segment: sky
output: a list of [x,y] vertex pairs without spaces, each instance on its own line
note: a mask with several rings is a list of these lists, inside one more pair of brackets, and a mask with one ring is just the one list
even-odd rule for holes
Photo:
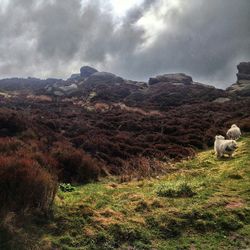
[[50,77],[67,78],[73,73],[78,73],[81,66],[89,65],[103,71],[111,72],[128,79],[147,81],[149,77],[161,74],[182,72],[192,76],[194,80],[200,82],[224,88],[230,85],[236,81],[236,65],[242,61],[250,61],[250,0],[130,0],[0,0],[0,78],[13,77],[34,77],[45,78]]

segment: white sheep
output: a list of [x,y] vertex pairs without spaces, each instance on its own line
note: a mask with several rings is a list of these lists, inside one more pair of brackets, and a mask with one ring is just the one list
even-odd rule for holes
[[225,137],[221,136],[222,135],[217,135],[216,137],[215,135],[214,149],[215,153],[218,158],[224,156],[224,154],[226,154],[230,157],[232,157],[232,155],[236,149],[237,148],[237,144],[235,140],[226,140]]
[[233,124],[229,130],[227,132],[227,137],[228,139],[237,140],[239,139],[241,135],[241,131],[239,127],[237,125]]

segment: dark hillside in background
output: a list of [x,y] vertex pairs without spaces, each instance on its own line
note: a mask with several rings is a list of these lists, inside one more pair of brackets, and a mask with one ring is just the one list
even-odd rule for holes
[[[158,161],[170,162],[193,156],[197,150],[206,149],[212,146],[215,134],[225,134],[226,130],[234,123],[241,127],[243,132],[250,132],[250,99],[245,89],[241,93],[242,73],[237,84],[233,85],[234,89],[222,90],[202,84],[193,82],[192,78],[184,74],[167,74],[150,78],[149,84],[126,80],[113,74],[105,72],[100,72],[90,67],[82,67],[80,74],[76,74],[66,81],[58,80],[52,80],[44,86],[44,82],[39,80],[32,85],[31,81],[25,88],[26,94],[19,95],[18,90],[23,87],[9,84],[9,87],[15,89],[14,94],[10,91],[0,94],[1,109],[0,114],[0,132],[2,137],[18,138],[28,149],[34,142],[38,151],[51,157],[56,161],[59,169],[59,177],[63,180],[78,180],[78,170],[65,171],[59,156],[54,153],[54,148],[58,152],[60,147],[67,147],[61,152],[76,151],[81,159],[87,158],[95,165],[93,179],[97,178],[96,170],[99,174],[123,174],[136,172],[136,168],[140,168],[139,164],[135,165],[134,162],[143,159],[147,162],[149,173],[161,171]],[[248,64],[241,63],[238,67],[240,72],[244,67],[244,76],[250,73]],[[65,159],[66,165],[71,164],[73,168],[77,168],[77,163],[72,163],[75,157],[71,159]],[[91,175],[87,174],[86,180],[91,179]],[[247,79],[243,83],[248,86]],[[142,175],[148,173],[141,170]]]

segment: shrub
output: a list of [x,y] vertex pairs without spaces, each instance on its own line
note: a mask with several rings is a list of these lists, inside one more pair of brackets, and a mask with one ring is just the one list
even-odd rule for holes
[[22,146],[22,142],[19,140],[14,138],[6,137],[2,137],[4,138],[0,138],[0,153],[3,154],[12,154],[16,151]]
[[21,114],[12,110],[6,109],[0,109],[0,132],[4,130],[4,134],[8,134],[12,135],[23,131],[26,130],[27,126],[27,118],[26,118]]
[[4,215],[0,222],[0,248],[5,250],[18,249],[23,250],[27,249],[26,247],[26,243],[28,243],[29,239],[27,234],[20,228],[20,224],[22,224],[15,213],[11,212],[9,212]]
[[93,159],[90,155],[84,154],[82,156],[81,163],[78,167],[77,173],[79,176],[78,175],[78,180],[81,182],[86,182],[92,180],[97,180],[100,174],[100,166],[99,162],[95,159]]
[[61,179],[65,182],[70,182],[74,181],[79,182],[87,182],[93,180],[97,180],[99,176],[101,167],[99,162],[95,159],[94,159],[83,151],[78,149],[76,149],[69,145],[64,145],[60,144],[56,144],[55,148],[53,150],[52,154],[58,162],[61,173]]
[[244,119],[243,119],[239,122],[239,126],[243,132],[250,132],[250,118],[249,117]]
[[50,173],[58,175],[59,170],[58,169],[58,164],[57,160],[50,156],[50,155],[37,151],[39,152],[31,153],[30,154],[30,158],[36,161],[38,164],[44,168]]
[[57,182],[54,176],[51,175],[36,162],[33,160],[27,158],[23,158],[19,159],[14,157],[6,157],[0,156],[0,194],[2,206],[2,212],[7,211],[16,211],[28,209],[29,211],[35,210],[44,212],[48,212],[51,208],[56,193],[57,187]]

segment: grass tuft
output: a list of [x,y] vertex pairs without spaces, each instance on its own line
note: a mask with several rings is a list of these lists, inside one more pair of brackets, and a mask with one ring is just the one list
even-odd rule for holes
[[158,187],[157,191],[156,191],[158,196],[164,197],[177,198],[193,197],[196,193],[194,192],[192,187],[188,183],[184,182],[183,183],[179,183],[173,184],[174,183],[166,184],[162,184],[162,185]]

